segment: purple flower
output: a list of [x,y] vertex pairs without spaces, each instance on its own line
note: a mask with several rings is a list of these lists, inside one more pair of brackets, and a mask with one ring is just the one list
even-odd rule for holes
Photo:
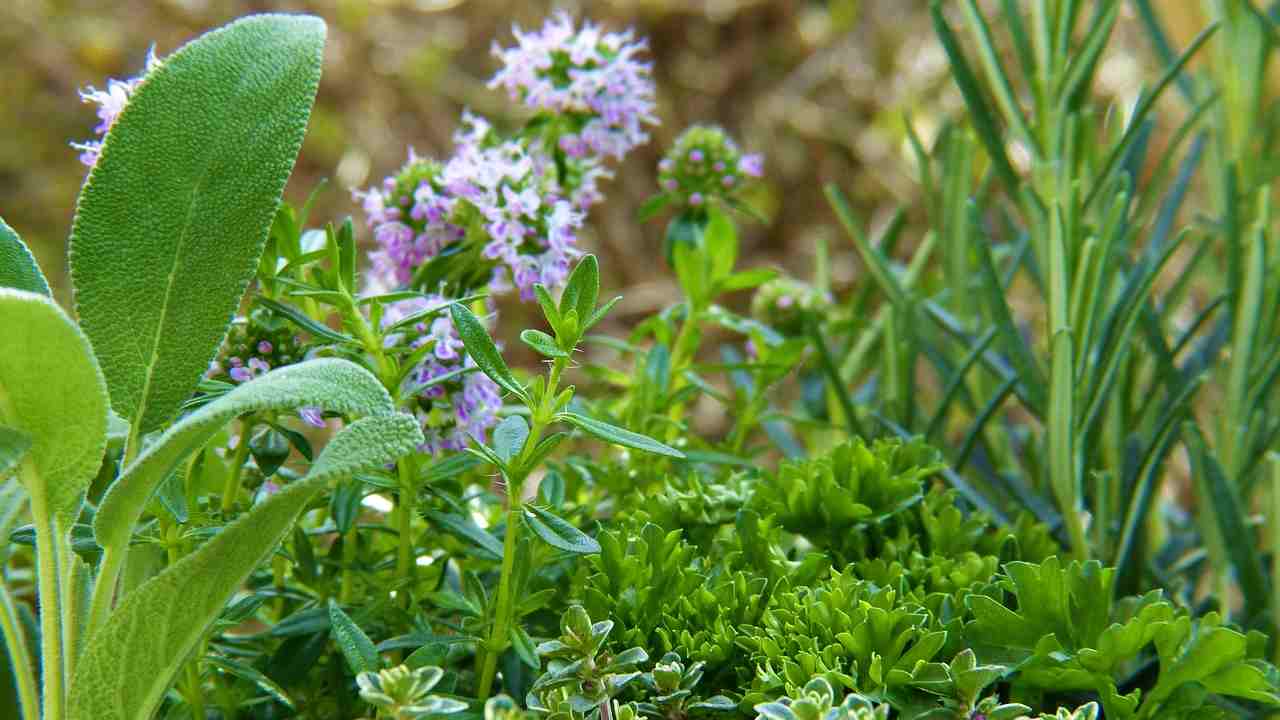
[[252,375],[247,368],[240,366],[236,366],[231,368],[228,374],[235,382],[245,382],[252,379]]
[[636,40],[632,31],[608,33],[588,21],[578,30],[569,14],[561,11],[546,22],[540,31],[527,33],[516,27],[512,29],[517,44],[509,49],[494,45],[493,52],[504,65],[490,81],[489,87],[506,89],[511,98],[535,110],[574,116],[583,123],[581,133],[563,136],[558,143],[569,157],[582,158],[588,153],[618,159],[649,138],[644,126],[658,123],[654,113],[654,90],[650,65],[636,60],[635,56],[645,49],[645,42]]
[[757,153],[743,155],[740,159],[738,165],[738,171],[752,178],[762,178],[764,173],[763,166],[763,156]]
[[298,416],[302,421],[311,426],[318,428],[325,428],[325,421],[323,417],[323,411],[320,407],[312,406],[305,406],[298,409]]
[[[102,90],[89,86],[80,91],[80,96],[83,102],[97,104],[99,122],[94,129],[95,134],[100,138],[105,136],[124,110],[130,98],[144,79],[145,75],[159,65],[153,48],[149,51],[143,73],[127,80],[108,79],[106,88]],[[79,159],[85,166],[94,167],[101,152],[102,143],[100,139],[70,143],[72,147],[80,151]]]

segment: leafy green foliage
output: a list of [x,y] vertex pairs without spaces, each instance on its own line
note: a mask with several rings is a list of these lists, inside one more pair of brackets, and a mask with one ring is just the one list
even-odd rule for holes
[[337,359],[318,359],[282,368],[239,386],[196,410],[171,427],[126,467],[104,497],[95,519],[95,532],[102,546],[119,547],[126,542],[150,495],[181,461],[203,445],[234,418],[249,413],[266,410],[277,411],[291,410],[306,406],[317,406],[336,412],[353,415],[386,415],[393,411],[390,395],[377,380],[365,370],[349,361]]
[[409,452],[422,440],[421,431],[414,419],[403,415],[384,415],[359,419],[330,442],[307,474],[232,523],[191,554],[172,565],[128,595],[112,613],[106,624],[89,638],[70,689],[70,718],[150,718],[174,674],[241,583],[273,550],[311,500],[330,483],[376,468]]
[[48,283],[29,249],[14,230],[0,218],[0,288],[10,288],[50,296],[51,292]]
[[6,455],[16,454],[19,444],[28,445],[25,463],[17,475],[31,497],[40,523],[56,518],[66,531],[78,516],[85,491],[101,465],[106,442],[107,418],[106,386],[87,339],[61,309],[45,296],[18,290],[0,289],[0,314],[5,320],[5,331],[0,334],[0,426],[6,426]]
[[71,236],[71,265],[77,312],[101,362],[116,412],[133,422],[135,436],[158,429],[175,415],[212,359],[256,265],[302,140],[319,80],[326,26],[319,19],[305,16],[262,15],[244,19],[196,39],[164,59],[146,77],[107,136],[100,157],[82,191]]

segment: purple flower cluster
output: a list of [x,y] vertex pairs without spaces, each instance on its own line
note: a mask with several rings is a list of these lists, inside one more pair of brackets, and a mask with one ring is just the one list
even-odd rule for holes
[[159,64],[153,48],[148,54],[143,74],[126,80],[108,79],[106,89],[101,90],[89,86],[79,92],[83,102],[98,104],[97,116],[101,122],[93,129],[99,139],[81,142],[72,142],[71,146],[80,152],[79,159],[83,164],[91,168],[95,165],[101,152],[102,140],[123,111],[129,100],[147,73]]
[[586,21],[579,30],[567,12],[560,12],[548,21],[540,31],[527,33],[516,27],[512,29],[517,44],[509,49],[494,45],[493,52],[503,62],[503,68],[490,80],[489,87],[506,89],[512,99],[534,109],[572,120],[572,129],[559,137],[559,146],[569,157],[582,158],[591,155],[621,159],[634,147],[648,140],[644,125],[657,124],[650,64],[636,61],[636,56],[646,48],[646,43],[636,40],[631,30],[621,33],[604,32],[596,25]]
[[645,46],[629,33],[606,33],[588,22],[579,31],[567,14],[559,14],[538,33],[525,34],[516,28],[517,47],[494,50],[505,64],[489,84],[508,89],[514,98],[548,115],[513,137],[501,137],[484,118],[466,112],[456,133],[454,155],[442,164],[410,154],[408,163],[378,187],[354,193],[363,207],[377,245],[371,256],[374,283],[392,288],[410,283],[416,269],[455,242],[476,242],[483,258],[495,264],[489,290],[518,289],[523,300],[533,300],[535,283],[554,288],[562,284],[578,251],[576,240],[588,209],[603,198],[598,183],[613,176],[604,164],[606,158],[618,158],[648,138],[643,126],[655,122],[649,66],[634,59]]
[[421,158],[410,148],[408,161],[396,175],[386,178],[381,187],[353,193],[361,204],[377,245],[370,255],[373,283],[389,288],[409,284],[415,268],[439,253],[448,244],[462,239],[466,235],[463,227],[451,221],[457,200],[444,190],[440,182],[441,166],[437,163]]
[[763,157],[758,154],[744,154],[730,136],[719,127],[693,126],[682,133],[659,164],[659,185],[664,193],[686,206],[697,208],[714,198],[730,199],[750,180],[763,177]]
[[[483,373],[475,371],[474,361],[463,353],[463,344],[447,314],[441,314],[415,324],[407,332],[388,335],[386,342],[390,348],[400,347],[410,351],[417,350],[430,343],[430,352],[409,374],[406,393],[416,398],[415,412],[423,426],[426,442],[420,449],[424,452],[435,454],[445,451],[458,451],[465,448],[469,437],[484,443],[488,431],[497,421],[497,413],[502,405],[500,390],[496,383]],[[387,306],[383,318],[383,327],[391,325],[414,313],[447,302],[441,295],[425,295],[419,298],[396,302]],[[459,376],[458,370],[473,369]]]

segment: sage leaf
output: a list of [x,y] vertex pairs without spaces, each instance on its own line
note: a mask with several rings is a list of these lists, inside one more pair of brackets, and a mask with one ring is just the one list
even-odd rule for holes
[[379,655],[372,641],[337,604],[333,599],[329,600],[330,634],[338,646],[352,671],[357,675],[366,672],[376,672],[381,664]]
[[51,295],[50,288],[33,255],[14,230],[0,217],[0,288],[6,287],[35,293],[47,296]]
[[68,700],[68,717],[72,720],[147,720],[156,709],[174,677],[231,597],[255,568],[266,560],[313,498],[329,484],[381,466],[413,451],[424,440],[417,420],[404,414],[367,417],[352,423],[329,442],[303,479],[290,483],[216,534],[212,539],[127,595],[102,627],[89,638],[77,665]]
[[87,338],[57,305],[44,295],[18,290],[0,289],[0,318],[4,318],[0,339],[0,424],[9,428],[8,439],[0,438],[0,443],[15,448],[14,431],[26,437],[30,444],[17,476],[31,497],[32,513],[37,524],[55,517],[61,526],[68,529],[80,511],[82,496],[100,467],[106,442],[108,404],[106,386]]
[[70,265],[78,315],[103,367],[114,409],[133,423],[135,437],[167,424],[192,392],[224,338],[232,316],[254,272],[303,137],[320,77],[326,25],[315,17],[287,15],[251,16],[203,35],[173,53],[147,74],[106,136],[100,156],[81,191],[70,241]]
[[528,504],[523,507],[523,517],[527,525],[542,539],[553,547],[570,553],[583,555],[601,552],[601,547],[596,540],[548,510],[532,504]]
[[284,411],[306,406],[318,406],[325,410],[351,415],[387,415],[394,411],[392,400],[379,381],[367,371],[350,361],[334,358],[322,358],[279,368],[239,386],[188,415],[164,432],[156,442],[149,446],[126,468],[104,496],[94,521],[95,532],[99,543],[108,548],[121,548],[126,544],[149,498],[158,485],[184,459],[208,442],[220,429],[240,415],[263,410]]
[[572,412],[564,412],[557,415],[558,419],[573,425],[598,438],[617,445],[652,453],[677,458],[685,458],[683,453],[647,436],[624,429],[599,420]]
[[468,354],[480,369],[500,386],[518,397],[523,401],[528,399],[525,391],[512,374],[487,331],[481,322],[470,309],[461,304],[453,304],[450,309],[452,320]]

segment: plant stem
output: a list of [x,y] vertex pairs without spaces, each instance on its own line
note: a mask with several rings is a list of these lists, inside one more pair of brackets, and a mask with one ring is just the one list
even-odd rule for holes
[[[66,557],[61,547],[65,541],[57,527],[57,522],[45,505],[44,493],[33,493],[30,500],[31,514],[35,522],[37,544],[39,618],[41,626],[43,693],[43,720],[61,720],[64,716],[64,695],[66,682],[63,653],[63,640],[60,609],[62,604],[60,584],[64,577],[59,564]],[[29,463],[25,462],[23,472],[30,472]],[[33,482],[29,487],[38,487]]]
[[[121,567],[127,547],[127,542],[124,547],[104,546],[91,595],[89,614],[85,627],[85,636],[89,637],[106,621],[111,609]],[[138,453],[139,438],[136,431],[137,425],[136,420],[131,429],[120,466],[122,474],[128,470]]]
[[234,505],[239,489],[243,466],[247,460],[251,435],[256,425],[256,420],[251,417],[241,421],[241,434],[232,459],[232,465],[224,486],[221,501],[221,509],[224,514],[228,514],[234,509]]
[[414,572],[411,497],[413,490],[413,472],[410,466],[411,458],[405,457],[397,465],[400,486],[395,505],[396,523],[399,540],[396,570],[397,601],[400,606],[408,608],[410,599],[409,588]]
[[507,480],[508,513],[495,616],[490,636],[484,647],[480,664],[478,695],[482,701],[489,697],[496,670],[498,658],[508,643],[511,624],[514,563],[518,534],[522,525],[523,485],[531,470],[526,465],[544,430],[551,421],[560,380],[567,363],[567,358],[556,358],[553,362],[545,391],[538,401],[538,406],[533,408],[531,428],[521,451],[511,465],[515,474]]
[[17,610],[5,585],[0,581],[0,633],[7,647],[11,666],[13,670],[22,716],[26,720],[39,720],[39,693],[30,652],[24,630],[20,622]]
[[357,525],[353,522],[352,526],[343,539],[341,582],[339,596],[340,604],[349,605],[354,598],[354,567],[357,560]]
[[496,665],[509,633],[511,597],[510,581],[513,574],[517,535],[521,520],[517,501],[508,510],[503,552],[502,567],[493,629],[483,655],[483,661],[478,689],[478,697],[484,701],[489,697],[496,672]]

